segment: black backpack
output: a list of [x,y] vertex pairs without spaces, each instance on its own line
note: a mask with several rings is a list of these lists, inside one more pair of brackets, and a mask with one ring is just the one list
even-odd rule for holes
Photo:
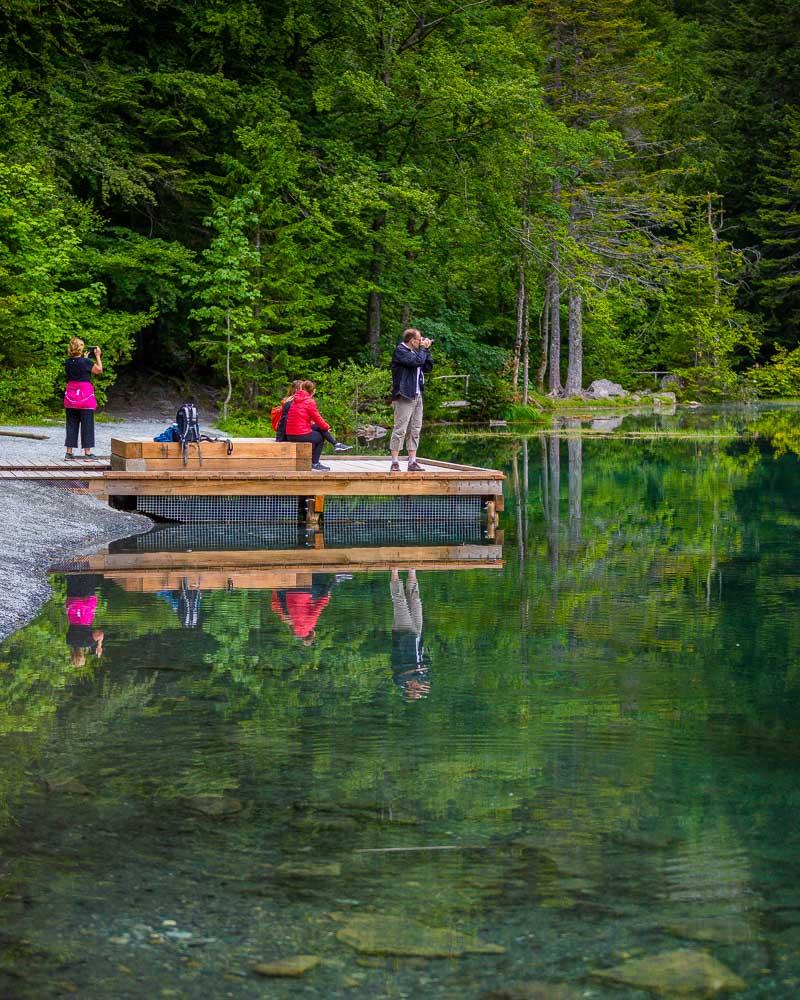
[[287,440],[286,435],[286,427],[288,416],[293,400],[290,399],[282,404],[281,413],[277,427],[275,440],[278,442],[284,442]]
[[178,439],[181,445],[181,453],[183,464],[187,465],[187,450],[189,444],[196,444],[199,462],[202,466],[202,457],[200,446],[201,434],[200,434],[198,410],[194,402],[189,401],[181,404],[176,414],[176,420]]

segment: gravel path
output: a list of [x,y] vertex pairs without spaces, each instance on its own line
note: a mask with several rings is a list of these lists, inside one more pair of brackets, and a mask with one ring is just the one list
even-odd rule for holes
[[[52,593],[47,576],[50,565],[59,560],[92,552],[113,540],[148,530],[153,523],[143,516],[116,511],[94,497],[71,493],[57,486],[23,482],[0,481],[0,516],[3,528],[0,538],[0,640],[32,620]],[[44,427],[2,426],[0,430],[47,434],[47,441],[0,436],[0,464],[24,464],[35,461],[62,460],[64,453],[64,428],[60,423]],[[108,457],[111,437],[153,437],[175,418],[170,416],[157,421],[136,419],[96,425],[96,454]]]

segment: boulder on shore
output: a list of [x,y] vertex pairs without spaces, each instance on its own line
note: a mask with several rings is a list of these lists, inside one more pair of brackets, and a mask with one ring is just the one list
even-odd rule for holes
[[585,391],[584,396],[588,399],[604,399],[617,397],[622,398],[628,396],[628,392],[620,385],[604,378],[593,381]]

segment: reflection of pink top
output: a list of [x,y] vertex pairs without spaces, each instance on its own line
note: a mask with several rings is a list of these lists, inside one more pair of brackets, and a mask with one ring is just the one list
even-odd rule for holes
[[66,600],[66,612],[69,623],[73,625],[78,625],[91,626],[93,623],[98,601],[97,597],[93,595],[86,597],[68,597]]

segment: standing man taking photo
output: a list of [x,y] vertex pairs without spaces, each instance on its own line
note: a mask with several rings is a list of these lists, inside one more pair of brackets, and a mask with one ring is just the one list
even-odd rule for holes
[[394,412],[394,425],[390,441],[392,461],[390,472],[400,472],[399,456],[405,442],[407,442],[408,472],[425,471],[416,461],[423,416],[423,400],[425,375],[433,369],[433,360],[430,354],[431,339],[423,337],[421,331],[415,328],[409,328],[404,331],[401,342],[396,347],[391,361],[392,381],[392,404]]

